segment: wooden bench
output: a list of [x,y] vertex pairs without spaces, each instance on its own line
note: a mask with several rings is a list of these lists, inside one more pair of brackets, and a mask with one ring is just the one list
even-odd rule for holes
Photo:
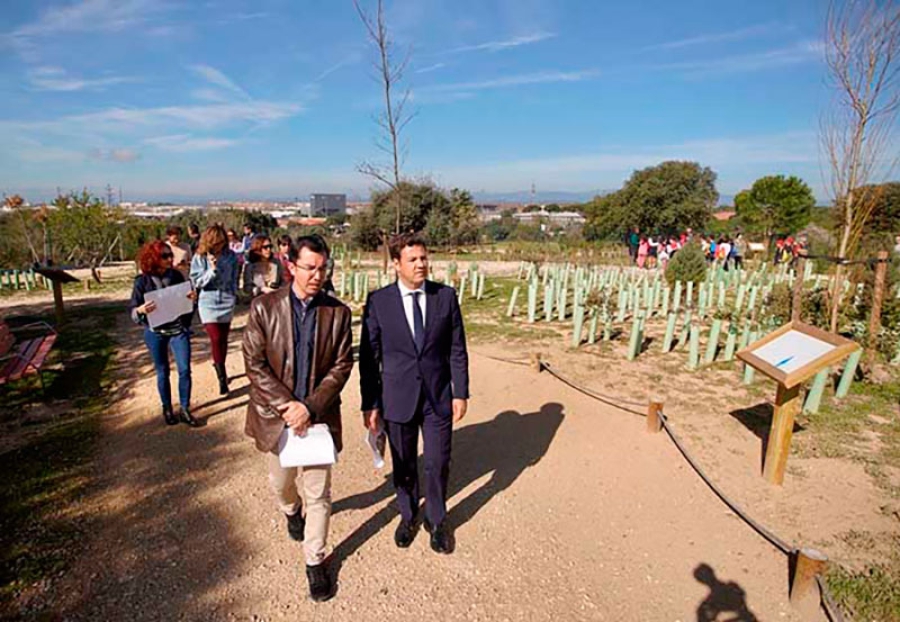
[[[12,330],[1,317],[0,320],[0,386],[37,373],[43,389],[43,378],[40,371],[58,335],[50,325],[44,322],[34,322]],[[24,332],[36,335],[25,338],[18,339],[15,332]]]

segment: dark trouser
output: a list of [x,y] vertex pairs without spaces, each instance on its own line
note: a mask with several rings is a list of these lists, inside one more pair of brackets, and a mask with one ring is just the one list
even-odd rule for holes
[[179,393],[179,400],[182,407],[189,407],[190,403],[192,384],[190,361],[191,353],[190,333],[186,331],[174,336],[169,336],[156,333],[149,329],[144,330],[144,339],[152,358],[156,374],[158,391],[163,408],[171,408],[172,404],[170,380],[169,351],[169,346],[174,354],[179,377],[178,389]]
[[228,345],[228,339],[230,328],[230,322],[226,323],[207,323],[203,324],[205,330],[210,340],[212,353],[213,362],[217,364],[224,364],[226,357]]
[[417,517],[420,496],[417,463],[419,427],[421,427],[424,446],[425,516],[433,526],[443,522],[446,516],[446,503],[452,439],[452,417],[442,417],[435,413],[428,400],[423,398],[413,419],[407,423],[385,422],[391,451],[393,466],[393,481],[397,494],[397,501],[403,521],[411,522]]
[[632,263],[636,263],[637,258],[638,248],[637,246],[629,245],[629,255]]
[[734,265],[735,269],[742,269],[743,267],[743,261],[742,256],[738,255],[733,256]]

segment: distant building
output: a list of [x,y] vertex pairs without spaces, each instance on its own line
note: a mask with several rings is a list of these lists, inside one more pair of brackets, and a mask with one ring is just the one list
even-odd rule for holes
[[312,194],[310,198],[310,215],[315,217],[320,216],[328,217],[329,216],[346,214],[347,210],[346,194]]
[[559,226],[583,225],[586,222],[584,216],[577,212],[548,212],[542,209],[540,211],[530,212],[521,212],[513,215],[519,222],[532,224],[543,223],[547,223]]

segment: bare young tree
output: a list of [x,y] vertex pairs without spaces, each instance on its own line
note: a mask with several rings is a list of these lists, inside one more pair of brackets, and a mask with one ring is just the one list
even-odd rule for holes
[[[886,179],[896,163],[896,156],[891,150],[891,140],[900,104],[900,90],[898,86],[898,56],[900,52],[900,13],[894,0],[832,0],[828,13],[825,44],[825,57],[829,77],[835,89],[834,101],[822,119],[820,133],[823,153],[828,162],[830,175],[830,189],[840,223],[837,256],[841,261],[852,258],[857,249],[860,237],[878,198],[874,192],[863,192],[861,187]],[[831,305],[830,329],[837,332],[840,305],[844,287],[844,266],[839,262],[836,266]]]
[[383,93],[384,110],[374,118],[380,130],[380,135],[376,140],[376,146],[389,157],[389,164],[365,161],[357,166],[358,171],[388,186],[395,201],[395,222],[394,233],[400,233],[402,202],[401,192],[402,168],[408,146],[402,141],[402,132],[415,115],[407,110],[409,99],[409,89],[401,90],[400,86],[410,59],[409,51],[399,59],[396,54],[394,42],[391,38],[385,18],[383,0],[378,0],[374,16],[362,8],[359,0],[352,0],[370,40],[378,52],[373,65]]

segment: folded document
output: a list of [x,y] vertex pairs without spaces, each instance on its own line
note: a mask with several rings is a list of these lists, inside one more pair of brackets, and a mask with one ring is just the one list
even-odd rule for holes
[[337,458],[335,446],[327,425],[323,424],[317,424],[308,428],[303,436],[297,435],[292,429],[285,427],[278,442],[278,453],[281,466],[285,468],[292,467],[324,466],[334,464]]

